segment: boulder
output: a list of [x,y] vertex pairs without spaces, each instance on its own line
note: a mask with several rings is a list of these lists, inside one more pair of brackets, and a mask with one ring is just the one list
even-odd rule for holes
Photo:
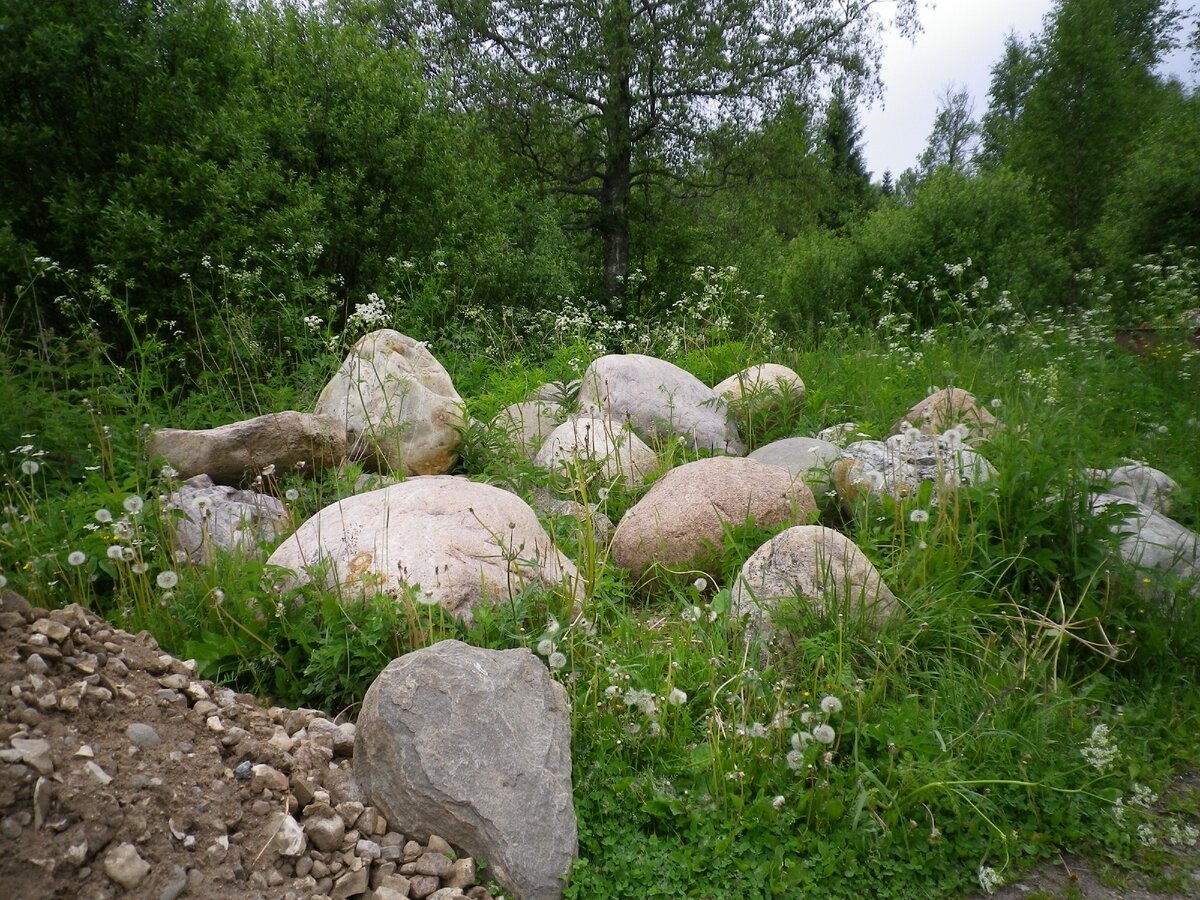
[[830,474],[831,465],[840,457],[841,450],[836,444],[815,438],[793,437],[779,440],[763,446],[749,454],[747,458],[784,469],[807,483],[818,496],[829,490],[832,485]]
[[817,433],[816,438],[823,441],[842,447],[854,439],[866,439],[871,436],[861,431],[858,423],[848,422],[833,425],[823,429]]
[[582,413],[592,412],[615,421],[627,421],[643,440],[651,443],[677,437],[693,450],[708,450],[735,455],[742,455],[745,450],[727,401],[688,372],[666,361],[639,354],[615,354],[601,357],[590,364],[583,375],[579,398]]
[[994,469],[984,457],[959,443],[960,432],[951,429],[945,435],[933,436],[909,434],[892,435],[885,441],[860,441],[847,445],[842,451],[842,458],[834,463],[831,472],[836,491],[846,505],[851,506],[860,498],[869,495],[902,499],[917,494],[924,482],[932,485],[932,498],[963,485],[983,484],[994,475]]
[[640,485],[656,468],[658,461],[655,453],[629,428],[600,417],[583,415],[571,417],[551,433],[536,456],[535,464],[541,468],[563,472],[573,480],[599,481],[607,485],[620,481],[633,486]]
[[528,394],[527,401],[547,401],[555,403],[565,409],[573,408],[578,397],[580,382],[577,378],[566,382],[551,382],[540,385]]
[[554,587],[564,582],[578,595],[578,577],[574,564],[556,549],[532,510],[520,497],[497,487],[450,476],[424,476],[341,500],[319,511],[276,549],[267,564],[286,568],[294,573],[278,584],[283,590],[312,581],[312,572],[324,569],[324,587],[347,596],[376,591],[398,596],[415,589],[419,601],[438,605],[469,622],[474,605],[508,600],[531,583]]
[[1157,469],[1141,463],[1134,463],[1103,470],[1087,470],[1092,483],[1106,487],[1105,492],[1143,504],[1165,515],[1169,515],[1172,503],[1172,495],[1178,491],[1180,485],[1167,474]]
[[160,429],[151,433],[146,450],[150,458],[161,457],[184,479],[206,473],[215,483],[234,485],[247,483],[272,465],[278,473],[304,467],[313,470],[337,465],[345,458],[347,451],[346,429],[340,421],[329,416],[291,411],[285,411],[204,430]]
[[531,460],[535,458],[550,433],[555,430],[562,421],[565,414],[562,406],[554,401],[538,399],[525,401],[507,406],[496,416],[492,423],[493,427],[502,429],[511,439],[513,444],[521,450]]
[[1191,596],[1200,597],[1200,535],[1147,505],[1112,493],[1095,493],[1088,496],[1088,509],[1094,514],[1116,507],[1122,515],[1121,521],[1111,527],[1112,532],[1120,536],[1119,551],[1121,558],[1142,573],[1137,582],[1138,592],[1148,599],[1170,600],[1181,582],[1188,585]]
[[903,432],[906,422],[927,435],[937,435],[956,425],[966,425],[970,432],[964,438],[985,438],[991,435],[998,423],[995,417],[985,408],[979,405],[973,394],[958,388],[948,387],[934,392],[912,407],[904,417],[893,426],[893,432]]
[[344,425],[353,458],[368,460],[380,468],[416,475],[442,474],[451,470],[456,462],[464,423],[462,402],[447,372],[422,343],[391,329],[384,329],[367,334],[356,343],[317,400],[316,412],[331,416]]
[[575,500],[559,498],[544,488],[533,488],[529,501],[531,506],[543,516],[553,516],[568,517],[578,522],[578,532],[581,537],[586,536],[590,526],[591,536],[598,548],[607,547],[614,531],[614,524],[596,503],[585,504]]
[[745,400],[758,400],[766,402],[766,398],[771,397],[777,399],[786,398],[797,406],[804,402],[806,391],[804,383],[796,372],[786,366],[770,363],[766,363],[747,368],[718,383],[712,390],[734,403]]
[[741,457],[713,457],[678,466],[659,479],[641,500],[624,514],[614,535],[611,548],[613,562],[629,570],[635,578],[643,576],[652,566],[710,569],[714,551],[718,552],[723,544],[725,526],[743,524],[748,519],[765,528],[810,520],[817,508],[810,488],[783,469]]
[[213,562],[218,551],[256,555],[263,544],[271,544],[292,529],[292,522],[284,504],[274,496],[217,484],[206,474],[191,477],[165,498],[163,506],[164,521],[169,523],[171,544],[175,555],[185,554],[189,563],[208,564]]
[[747,637],[753,641],[767,640],[773,632],[772,617],[782,604],[799,603],[799,611],[812,613],[822,617],[844,616],[844,621],[877,625],[896,611],[897,601],[871,562],[854,542],[836,530],[816,525],[802,525],[783,531],[759,548],[744,564],[732,591],[731,612],[734,617],[749,616]]
[[570,710],[564,688],[551,678],[545,665],[526,649],[487,650],[448,640],[391,661],[366,691],[357,723],[354,763],[357,778],[371,804],[381,809],[390,827],[423,842],[434,832],[473,857],[487,859],[487,873],[520,900],[557,900],[563,896],[563,881],[577,853],[577,829],[572,793]]

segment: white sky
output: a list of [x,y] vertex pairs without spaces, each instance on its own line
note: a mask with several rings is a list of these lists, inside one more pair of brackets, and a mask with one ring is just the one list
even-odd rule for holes
[[[1013,30],[1024,40],[1041,32],[1043,18],[1052,8],[1053,0],[938,0],[936,9],[924,4],[920,14],[923,29],[914,42],[893,33],[885,37],[882,76],[885,97],[867,109],[860,109],[867,167],[878,182],[886,169],[898,176],[904,169],[914,166],[931,130],[940,95],[948,85],[965,86],[973,99],[976,119],[986,110],[991,66],[1001,57],[1005,36]],[[1167,69],[1189,83],[1187,58],[1174,59]]]

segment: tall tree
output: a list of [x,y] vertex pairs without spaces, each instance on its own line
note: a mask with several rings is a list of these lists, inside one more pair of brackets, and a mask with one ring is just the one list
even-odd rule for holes
[[949,86],[943,90],[932,129],[925,148],[918,160],[919,170],[922,178],[928,177],[935,170],[945,168],[958,173],[966,173],[971,159],[971,149],[978,133],[978,126],[975,121],[973,103],[966,88]]
[[984,167],[994,166],[1001,162],[1010,145],[1013,131],[1024,107],[1026,97],[1037,75],[1037,63],[1032,52],[1014,32],[1006,36],[1003,55],[992,68],[988,97],[988,107],[980,124],[980,145],[976,163]]
[[[723,175],[701,165],[706,140],[743,130],[788,97],[812,98],[825,78],[840,74],[850,90],[870,89],[877,80],[881,0],[461,0],[434,0],[426,9],[425,39],[470,103],[486,110],[505,141],[559,190],[586,198],[594,211],[593,225],[603,245],[603,286],[608,297],[618,296],[629,264],[631,191],[642,183],[677,191],[721,184]],[[917,0],[897,0],[896,20],[901,29],[915,27]]]
[[1009,151],[1009,161],[1031,175],[1047,194],[1060,225],[1074,235],[1079,248],[1102,212],[1104,200],[1127,155],[1156,106],[1159,86],[1152,69],[1172,42],[1180,17],[1171,0],[1060,0],[1038,48],[1039,75],[1026,96]]
[[860,214],[870,193],[870,175],[866,168],[862,144],[863,132],[853,100],[843,84],[839,82],[834,87],[832,95],[826,109],[821,132],[822,148],[832,190],[821,221],[828,227],[841,228]]

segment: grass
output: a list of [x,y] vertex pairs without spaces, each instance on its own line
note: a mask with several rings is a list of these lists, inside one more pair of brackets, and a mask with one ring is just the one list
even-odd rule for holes
[[[1189,810],[1159,811],[1139,792],[1162,789],[1172,771],[1199,762],[1191,736],[1200,724],[1200,605],[1189,599],[1149,604],[1132,591],[1137,574],[1121,569],[1107,525],[1082,513],[1080,470],[1140,458],[1179,481],[1174,518],[1200,527],[1199,358],[1181,347],[1141,358],[1116,348],[1101,311],[1026,318],[986,291],[947,325],[919,332],[901,315],[865,332],[832,320],[815,340],[773,334],[727,270],[707,270],[708,287],[681,301],[669,321],[619,329],[586,306],[521,330],[482,331],[477,353],[440,352],[469,408],[460,473],[531,495],[537,487],[590,504],[616,522],[648,486],[596,483],[591,472],[545,473],[535,469],[486,421],[544,380],[567,382],[623,333],[629,348],[672,358],[710,383],[765,360],[790,365],[806,381],[807,398],[737,410],[751,447],[850,420],[878,439],[932,386],[955,384],[992,403],[1005,428],[980,448],[997,471],[989,483],[941,498],[823,508],[820,523],[841,529],[862,547],[901,601],[902,611],[880,628],[796,614],[786,643],[759,669],[729,611],[729,590],[742,563],[770,534],[750,526],[729,528],[716,579],[666,578],[637,585],[611,563],[590,518],[548,520],[559,546],[586,569],[587,596],[579,617],[559,592],[532,589],[478,615],[469,628],[409,595],[344,604],[310,586],[291,598],[272,592],[273,575],[257,557],[220,556],[208,567],[182,567],[171,555],[160,499],[175,482],[141,454],[146,425],[213,426],[266,411],[263,399],[285,398],[304,409],[320,386],[312,359],[327,359],[331,375],[348,335],[319,334],[307,358],[278,368],[257,357],[223,369],[214,361],[184,389],[167,389],[186,347],[143,335],[151,327],[129,315],[134,352],[122,368],[82,330],[30,348],[3,334],[1,448],[0,577],[39,606],[82,603],[130,629],[149,629],[171,653],[199,660],[202,674],[282,703],[352,713],[367,683],[394,656],[453,636],[481,646],[539,651],[570,695],[580,852],[567,896],[789,897],[816,891],[832,897],[954,896],[1066,849],[1104,854],[1120,872],[1147,843],[1178,839]],[[336,472],[268,475],[260,488],[281,498],[296,525],[353,489],[356,468]],[[658,448],[663,470],[692,458],[670,442]]]

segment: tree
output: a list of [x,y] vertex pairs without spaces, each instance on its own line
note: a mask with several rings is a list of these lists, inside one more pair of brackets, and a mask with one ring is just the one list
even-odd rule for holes
[[1060,0],[1037,50],[1039,74],[1028,92],[1013,133],[1007,160],[1033,177],[1047,194],[1059,225],[1074,235],[1077,248],[1081,248],[1102,212],[1104,200],[1139,134],[1156,110],[1160,86],[1151,71],[1165,50],[1171,46],[1179,15],[1169,0]]
[[1010,145],[1013,131],[1024,107],[1026,97],[1037,75],[1037,63],[1032,53],[1016,34],[1011,32],[1006,36],[1004,52],[1000,60],[992,67],[987,109],[980,124],[980,147],[976,160],[977,164],[986,167],[997,165],[1002,161]]
[[822,223],[831,228],[840,228],[860,214],[870,194],[870,175],[866,168],[862,145],[862,131],[854,103],[841,82],[835,85],[831,99],[827,106],[821,131],[822,147],[832,189],[828,205],[822,216]]
[[960,173],[968,172],[971,156],[971,147],[978,134],[978,126],[974,120],[973,103],[965,87],[957,88],[948,85],[943,91],[939,101],[939,106],[927,144],[918,161],[919,171],[922,179],[926,178],[936,170],[943,168]]
[[[820,0],[437,0],[429,5],[422,35],[446,74],[461,89],[464,102],[485,111],[502,139],[558,190],[584,198],[595,214],[591,224],[603,244],[603,288],[610,299],[619,294],[629,264],[631,192],[641,184],[679,193],[720,187],[724,173],[702,165],[708,141],[742,132],[786,97],[813,98],[825,76],[841,74],[850,90],[869,90],[877,81],[878,0],[844,3]],[[897,22],[901,28],[915,27],[916,0],[898,0]],[[419,11],[416,7],[398,18],[412,21]]]

